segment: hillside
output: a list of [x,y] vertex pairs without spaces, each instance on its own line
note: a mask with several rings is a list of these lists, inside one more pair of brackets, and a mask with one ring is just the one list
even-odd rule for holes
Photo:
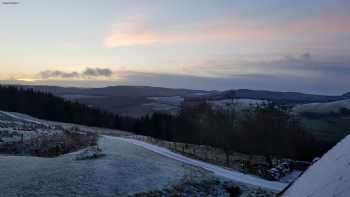
[[310,114],[329,115],[334,115],[345,114],[350,112],[350,99],[346,99],[348,100],[343,100],[330,102],[324,103],[313,103],[297,105],[293,108],[293,112],[300,114]]
[[[158,102],[156,106],[149,104],[154,102],[153,97],[171,97],[175,96],[180,97],[186,97],[190,95],[205,94],[210,93],[207,91],[197,90],[164,88],[160,87],[140,86],[114,86],[102,88],[69,88],[50,86],[21,86],[27,88],[31,88],[37,91],[44,92],[48,92],[67,100],[74,101],[91,106],[117,114],[127,116],[138,117],[159,111]],[[163,112],[163,109],[159,110]]]
[[345,98],[350,98],[350,92],[348,92],[344,94],[341,96]]
[[279,92],[275,91],[257,90],[241,89],[236,90],[232,90],[220,92],[213,93],[201,96],[195,96],[186,98],[189,100],[219,100],[228,99],[231,97],[230,93],[235,91],[235,97],[238,98],[252,99],[265,100],[272,101],[277,103],[288,104],[306,103],[317,102],[327,102],[350,98],[350,95],[346,94],[337,96],[317,95],[313,94],[309,94],[294,92]]
[[199,90],[181,89],[175,89],[158,87],[144,86],[113,86],[101,88],[76,88],[70,87],[46,86],[21,86],[23,87],[32,88],[39,91],[48,92],[61,96],[70,95],[82,95],[89,96],[87,95],[96,96],[119,96],[138,97],[161,96],[184,96],[189,94],[207,92]]
[[291,111],[301,119],[305,127],[318,138],[333,143],[337,142],[349,134],[350,122],[350,99],[345,99],[347,100],[342,100],[322,103],[316,102],[318,103],[299,104],[294,106]]

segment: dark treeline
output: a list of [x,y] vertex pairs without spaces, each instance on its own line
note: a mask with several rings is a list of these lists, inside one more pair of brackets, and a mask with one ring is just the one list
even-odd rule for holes
[[260,106],[248,111],[236,113],[233,106],[226,109],[213,109],[207,102],[192,106],[182,107],[181,111],[176,115],[163,114],[157,113],[137,119],[133,118],[123,117],[86,106],[78,103],[67,101],[48,93],[37,92],[29,89],[23,89],[11,86],[10,87],[0,86],[0,110],[18,112],[28,114],[38,118],[56,121],[74,123],[92,126],[121,129],[144,135],[166,140],[197,144],[207,145],[220,148],[229,154],[233,151],[259,155],[283,157],[305,160],[310,160],[326,151],[329,147],[328,145],[318,142],[304,129],[296,118],[289,114],[287,109],[271,104]]
[[62,98],[54,96],[49,93],[38,92],[31,89],[25,89],[12,86],[0,86],[0,109],[7,111],[24,113],[39,118],[55,121],[82,124],[90,126],[94,126],[110,128],[119,128],[123,126],[122,123],[126,125],[129,121],[129,118],[124,118],[96,109],[74,102],[67,101]]
[[168,140],[197,144],[207,145],[220,148],[226,152],[227,156],[233,151],[258,155],[284,157],[302,160],[311,160],[327,151],[331,145],[318,141],[308,132],[303,128],[299,120],[290,114],[287,108],[272,104],[263,105],[238,113],[233,110],[221,109],[213,109],[207,102],[190,107],[185,107],[175,116],[163,114],[155,114],[139,119],[135,126],[136,133],[155,137]]

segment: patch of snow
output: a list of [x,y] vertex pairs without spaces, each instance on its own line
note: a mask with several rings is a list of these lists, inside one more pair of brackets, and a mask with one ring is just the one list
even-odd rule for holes
[[190,95],[192,96],[199,96],[210,95],[213,93],[209,92],[197,92],[199,93],[194,93]]
[[[234,107],[238,110],[243,110],[248,109],[252,107],[255,107],[259,105],[268,103],[268,101],[267,100],[249,99],[234,99],[233,102]],[[217,100],[209,101],[214,107],[226,109],[225,108],[232,106],[232,99],[225,99],[221,100]]]
[[297,114],[306,113],[328,114],[333,113],[340,113],[341,109],[346,109],[350,110],[350,99],[346,99],[348,100],[343,100],[331,102],[323,103],[313,103],[296,105],[293,109],[292,111]]
[[79,152],[76,156],[76,160],[80,160],[95,159],[99,158],[103,156],[105,156],[105,155],[102,151],[101,149],[96,146],[92,146],[94,147],[89,147],[84,149],[80,151]]
[[24,121],[29,122],[36,124],[42,125],[43,123],[43,122],[35,120],[36,119],[29,117],[31,116],[27,116],[23,114],[21,114],[14,112],[9,112],[1,111],[2,114],[6,115],[15,119]]
[[165,111],[169,112],[178,110],[179,108],[176,106],[171,105],[162,103],[146,103],[142,105],[146,106],[151,107],[152,110],[155,111]]
[[181,104],[184,100],[184,98],[180,96],[173,96],[169,97],[148,97],[148,99],[155,101],[158,103],[168,104],[169,105],[180,106]]

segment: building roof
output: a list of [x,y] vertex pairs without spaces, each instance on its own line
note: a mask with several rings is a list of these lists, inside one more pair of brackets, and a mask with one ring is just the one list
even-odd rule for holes
[[305,171],[282,195],[284,197],[350,197],[350,135],[348,135],[324,155],[321,159],[316,162]]

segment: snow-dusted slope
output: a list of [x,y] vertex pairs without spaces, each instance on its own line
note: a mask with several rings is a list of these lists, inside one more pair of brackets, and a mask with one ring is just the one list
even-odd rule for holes
[[0,197],[16,197],[21,196],[25,197],[29,196],[34,197],[71,196],[80,197],[103,197],[126,196],[134,193],[160,189],[170,185],[179,183],[185,177],[192,176],[197,173],[201,177],[211,177],[209,173],[199,169],[182,163],[173,159],[167,158],[138,146],[113,138],[106,137],[102,137],[99,142],[100,147],[107,156],[94,160],[75,160],[75,156],[81,152],[72,153],[53,158],[45,158],[22,156],[12,156],[0,155]]
[[30,117],[30,116],[14,112],[10,112],[0,111],[0,113],[1,113],[14,119],[20,120],[36,124],[44,124],[43,121],[38,121],[33,118]]
[[[167,156],[166,160],[170,160],[170,163],[179,163],[183,166],[187,166],[181,163],[189,164],[193,166],[197,166],[203,169],[210,171],[219,176],[238,182],[279,192],[287,185],[284,183],[269,181],[253,176],[240,173],[235,171],[231,171],[215,165],[192,159],[170,151],[170,150],[139,141],[127,138],[104,136],[101,140],[101,146],[105,146],[105,150],[107,150],[107,159],[111,153],[115,159],[120,162],[118,159],[123,159],[124,154],[128,154],[127,149],[119,144],[129,144],[127,147],[131,149],[136,149],[142,153],[145,151],[150,150],[158,155]],[[40,166],[52,165],[58,168],[56,171],[64,174],[70,170],[64,170],[66,164],[79,166],[76,162],[65,160],[66,156],[51,160],[38,158],[26,157],[8,157],[0,155],[0,175],[0,180],[10,180],[9,184],[28,184],[25,182],[21,182],[21,179],[14,178],[12,179],[8,179],[11,175],[11,169],[16,174],[18,169],[26,170],[28,166],[34,169],[29,169],[27,173],[28,173],[29,178],[35,178],[35,176],[31,177],[33,172],[41,173]],[[22,114],[8,113],[0,112],[3,114],[15,119],[33,123],[42,123],[41,121]],[[147,161],[148,155],[142,163],[141,161],[139,168],[141,168],[142,164]],[[9,189],[8,192],[16,191],[6,187],[5,188]],[[134,158],[133,154],[139,154],[135,152],[129,156]],[[8,164],[1,163],[1,160],[6,161]],[[51,173],[44,169],[43,173]],[[165,162],[160,165],[170,165]],[[62,179],[64,182],[67,177],[63,177]],[[116,155],[121,156],[121,158],[114,157]],[[3,171],[1,169],[6,169],[6,173]],[[18,164],[23,162],[23,166]],[[12,166],[18,166],[13,169]],[[117,167],[114,163],[112,166]],[[101,168],[102,172],[105,168]],[[48,124],[49,122],[42,121]],[[154,164],[154,167],[159,164]],[[7,182],[2,182],[6,185]],[[99,159],[96,163],[100,162]],[[106,158],[102,158],[104,161]],[[15,165],[11,165],[12,162]],[[143,167],[147,169],[147,166]],[[43,175],[44,178],[47,175]],[[0,191],[1,190],[1,183],[0,186]],[[51,168],[46,170],[51,170]]]
[[314,164],[300,177],[292,184],[282,196],[287,197],[349,197],[350,195],[350,135],[345,138],[329,151],[318,161]]
[[62,134],[63,130],[60,128],[32,119],[25,115],[11,112],[0,111],[0,145],[3,143],[9,143],[18,142],[24,140],[28,140],[42,136],[50,136]]
[[136,140],[117,137],[107,137],[109,138],[116,139],[133,144],[140,146],[164,156],[192,165],[197,166],[212,172],[217,175],[228,179],[247,184],[275,191],[279,191],[283,190],[287,185],[284,183],[277,182],[265,180],[254,176],[248,175],[238,172],[225,169],[221,167],[204,162],[192,159],[170,151],[170,150],[153,145],[140,141]]
[[[265,104],[269,102],[266,100],[248,99],[235,99],[233,102],[234,107],[238,110],[243,110],[258,106],[259,105]],[[232,106],[232,100],[230,99],[225,99],[221,100],[215,100],[209,101],[214,107],[226,109],[225,108]]]
[[325,103],[313,103],[297,105],[293,108],[293,112],[298,113],[296,114],[305,113],[310,113],[325,114],[336,113],[340,113],[341,109],[346,109],[350,110],[350,99],[346,100],[343,100]]

